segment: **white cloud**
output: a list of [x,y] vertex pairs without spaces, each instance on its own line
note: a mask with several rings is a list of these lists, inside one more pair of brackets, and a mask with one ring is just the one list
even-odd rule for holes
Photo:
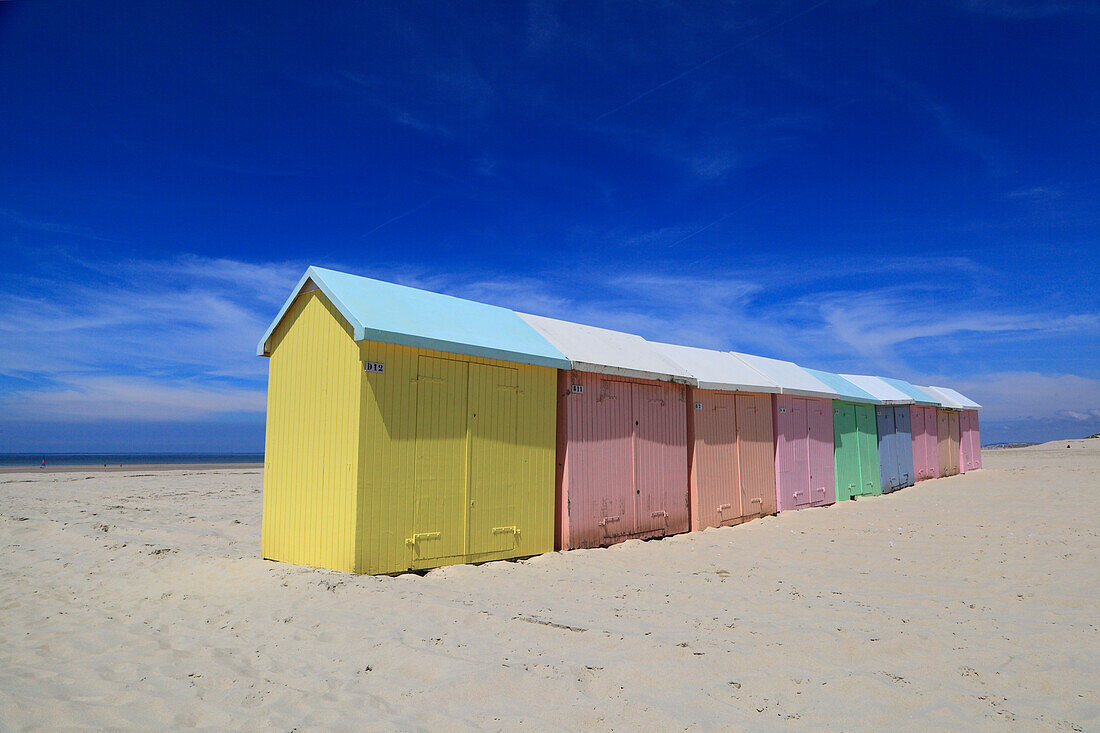
[[[975,377],[954,377],[952,386],[984,406],[980,417],[992,420],[1008,420],[1068,418],[1084,421],[1100,418],[1100,379],[1067,374],[1045,374],[1034,372],[1018,371],[997,373]],[[930,376],[927,382],[935,383],[936,376]]]
[[82,422],[117,419],[143,421],[178,421],[210,417],[221,414],[248,413],[263,413],[266,403],[266,390],[261,388],[241,388],[202,386],[165,378],[157,380],[145,377],[76,376],[65,378],[51,389],[19,390],[0,396],[0,407],[6,420]]

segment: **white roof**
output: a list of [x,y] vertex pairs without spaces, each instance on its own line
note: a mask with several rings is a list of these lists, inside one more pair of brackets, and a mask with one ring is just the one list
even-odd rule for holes
[[962,409],[975,410],[981,409],[981,405],[968,398],[952,388],[942,387],[932,387],[932,389],[949,398],[960,405]]
[[639,336],[560,320],[521,313],[517,314],[571,361],[574,370],[646,379],[669,381],[693,385],[696,381],[685,368],[667,358],[651,344]]
[[778,393],[782,390],[777,383],[768,378],[728,352],[656,342],[650,342],[653,347],[694,376],[699,388],[711,390],[752,392],[761,393]]
[[862,389],[868,392],[887,405],[915,404],[914,398],[886,382],[879,377],[860,375],[840,374],[846,379],[852,382]]
[[779,386],[782,394],[836,399],[840,397],[839,393],[810,374],[806,370],[792,362],[735,352],[729,352],[735,357]]
[[936,399],[940,401],[940,406],[945,409],[960,410],[965,409],[961,402],[954,399],[937,388],[931,387],[921,387],[927,392]]

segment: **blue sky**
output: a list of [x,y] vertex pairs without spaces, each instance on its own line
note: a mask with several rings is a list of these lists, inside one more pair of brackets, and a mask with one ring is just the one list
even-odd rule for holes
[[316,264],[670,341],[765,354],[828,370],[880,374],[955,387],[984,404],[982,440],[1042,440],[1100,432],[1100,246],[1100,2],[945,2],[501,3],[281,3],[15,2],[0,3],[0,249],[7,274],[0,282],[0,451],[262,450],[266,361],[253,355],[256,342],[306,265]]

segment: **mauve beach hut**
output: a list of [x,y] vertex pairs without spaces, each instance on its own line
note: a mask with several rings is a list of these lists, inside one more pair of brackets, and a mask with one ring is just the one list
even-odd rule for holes
[[260,341],[258,354],[269,357],[267,420],[261,518],[261,550],[263,558],[362,573],[391,573],[450,564],[529,556],[554,550],[555,405],[558,368],[569,368],[570,362],[515,313],[506,309],[311,266]]
[[960,414],[960,471],[978,470],[982,468],[981,450],[978,415],[981,405],[955,390],[947,387],[933,387],[937,392],[949,397],[962,406],[962,410]]
[[872,376],[842,374],[842,376],[873,395],[883,403],[875,408],[879,448],[880,474],[883,493],[889,493],[914,484],[914,473],[910,413],[909,407],[914,401],[912,397],[878,377]]
[[781,393],[773,396],[773,417],[775,437],[775,459],[777,508],[780,512],[835,503],[835,479],[833,445],[832,401],[840,396],[837,392],[794,363],[760,356],[730,352],[780,387]]
[[940,404],[939,399],[927,391],[904,380],[882,377],[884,381],[911,396],[915,402],[910,407],[910,424],[912,439],[914,474],[914,481],[920,481],[938,477],[936,411]]
[[691,375],[639,336],[537,316],[520,314],[522,318],[571,361],[572,369],[558,372],[557,454],[557,543],[559,550],[603,546],[633,538],[658,537],[690,530],[686,397],[687,385],[695,383]]
[[862,496],[876,496],[881,494],[881,482],[875,408],[881,403],[878,399],[853,383],[837,374],[811,369],[805,369],[813,376],[838,392],[840,398],[833,400],[833,427],[836,500],[840,501]]
[[781,391],[778,385],[728,352],[653,342],[655,348],[695,378],[696,386],[689,388],[686,404],[689,459],[691,530],[738,524],[751,519],[776,513],[776,493],[772,395]]

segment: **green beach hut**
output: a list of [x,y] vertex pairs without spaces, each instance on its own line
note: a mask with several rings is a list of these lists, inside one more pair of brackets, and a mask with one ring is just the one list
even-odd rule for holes
[[876,496],[882,494],[881,487],[875,407],[882,403],[869,393],[837,374],[811,369],[805,369],[813,376],[827,385],[839,394],[841,398],[833,400],[833,418],[836,502],[862,496]]

